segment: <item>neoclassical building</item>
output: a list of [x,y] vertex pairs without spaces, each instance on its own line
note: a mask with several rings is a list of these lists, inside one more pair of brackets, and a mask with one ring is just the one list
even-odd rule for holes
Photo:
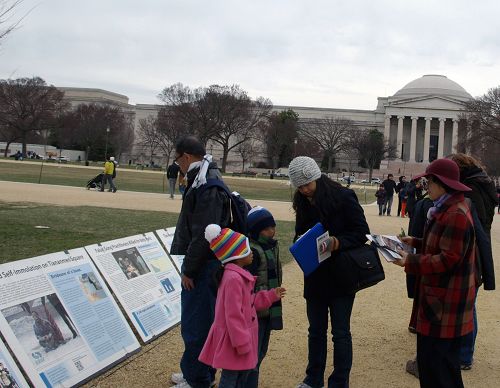
[[[442,75],[425,75],[410,82],[391,96],[378,98],[376,109],[372,110],[342,109],[288,106],[274,106],[275,112],[290,108],[299,114],[299,120],[313,122],[328,117],[341,117],[351,119],[357,128],[375,128],[384,134],[385,139],[397,147],[397,159],[382,163],[381,169],[393,169],[402,163],[406,165],[416,165],[417,169],[422,169],[428,162],[453,152],[457,143],[458,119],[466,101],[473,98],[462,86]],[[59,88],[66,93],[66,98],[74,104],[96,102],[114,104],[123,108],[126,113],[134,116],[136,134],[140,119],[156,115],[160,105],[148,104],[129,105],[127,96],[98,89],[76,88]],[[129,161],[142,163],[149,162],[150,156],[139,144],[136,136],[136,143],[129,154],[122,156],[122,162]],[[228,170],[238,170],[241,165],[240,157],[235,153],[229,155]],[[216,159],[223,156],[215,143],[208,146]],[[164,155],[153,155],[154,162],[163,165]],[[345,160],[337,160],[337,167],[341,167]],[[262,152],[256,159],[264,159],[264,153]]]

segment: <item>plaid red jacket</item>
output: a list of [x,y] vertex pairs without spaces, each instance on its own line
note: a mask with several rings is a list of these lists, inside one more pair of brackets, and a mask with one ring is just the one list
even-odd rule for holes
[[476,291],[475,262],[475,235],[471,213],[461,192],[449,197],[425,228],[423,239],[413,238],[413,247],[420,248],[421,254],[409,254],[405,266],[405,272],[418,275],[417,296],[414,300],[413,310],[417,317],[416,331],[422,335],[440,338],[453,338],[463,336],[473,330],[473,309]]

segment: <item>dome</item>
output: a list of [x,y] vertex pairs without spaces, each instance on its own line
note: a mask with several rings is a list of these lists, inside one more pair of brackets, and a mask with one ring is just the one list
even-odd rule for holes
[[395,93],[393,97],[402,98],[410,98],[431,95],[437,95],[449,97],[461,100],[470,100],[472,97],[465,89],[455,82],[442,75],[424,75],[422,77],[412,81]]

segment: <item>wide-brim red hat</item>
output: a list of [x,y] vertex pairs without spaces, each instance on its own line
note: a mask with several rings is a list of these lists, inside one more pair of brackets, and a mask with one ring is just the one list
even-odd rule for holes
[[423,177],[427,177],[431,175],[437,178],[444,184],[452,189],[459,191],[471,191],[472,189],[465,185],[460,182],[460,173],[458,165],[452,160],[443,158],[435,160],[427,167],[425,173],[415,176],[413,179],[414,181]]

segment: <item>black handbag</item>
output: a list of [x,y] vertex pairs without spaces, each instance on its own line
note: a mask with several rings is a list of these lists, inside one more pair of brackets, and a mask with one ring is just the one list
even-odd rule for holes
[[341,288],[347,291],[354,292],[370,287],[385,279],[385,274],[376,247],[371,244],[369,245],[365,245],[355,248],[338,252],[333,259],[333,263],[335,274],[335,280]]

